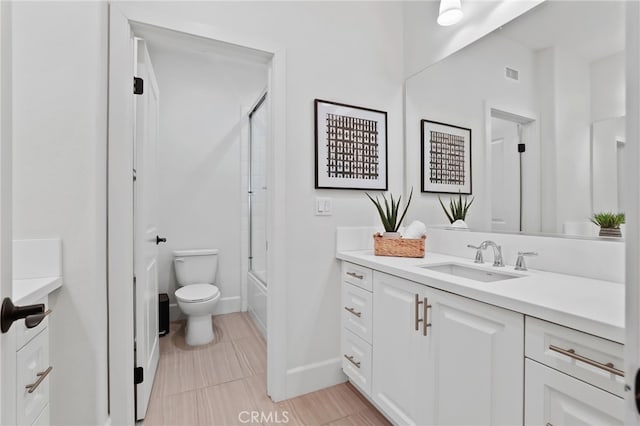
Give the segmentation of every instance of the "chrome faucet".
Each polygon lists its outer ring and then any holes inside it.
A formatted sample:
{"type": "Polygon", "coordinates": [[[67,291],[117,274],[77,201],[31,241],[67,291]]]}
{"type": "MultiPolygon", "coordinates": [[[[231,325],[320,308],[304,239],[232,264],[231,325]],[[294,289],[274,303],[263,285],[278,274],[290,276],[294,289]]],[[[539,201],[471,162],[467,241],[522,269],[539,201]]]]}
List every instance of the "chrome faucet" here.
{"type": "Polygon", "coordinates": [[[483,263],[483,258],[482,251],[492,246],[494,253],[494,260],[493,267],[503,267],[504,263],[501,248],[501,246],[499,246],[493,241],[488,240],[483,242],[479,246],[467,245],[467,247],[476,249],[475,263],[483,263]]]}
{"type": "Polygon", "coordinates": [[[482,242],[481,247],[488,248],[486,247],[491,247],[493,248],[494,256],[494,261],[493,266],[496,267],[504,267],[504,263],[502,253],[501,246],[498,245],[494,242],[489,240],[482,242]]]}

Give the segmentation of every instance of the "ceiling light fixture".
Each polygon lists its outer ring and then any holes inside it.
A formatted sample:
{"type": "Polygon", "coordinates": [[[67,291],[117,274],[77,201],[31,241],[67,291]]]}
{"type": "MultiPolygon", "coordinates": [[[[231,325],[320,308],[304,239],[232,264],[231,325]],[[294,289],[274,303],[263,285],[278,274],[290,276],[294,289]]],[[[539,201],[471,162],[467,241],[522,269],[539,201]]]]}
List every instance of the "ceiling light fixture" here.
{"type": "Polygon", "coordinates": [[[441,0],[440,2],[439,15],[437,19],[437,23],[442,26],[448,26],[453,25],[457,23],[462,19],[463,15],[461,4],[461,0],[441,0]]]}

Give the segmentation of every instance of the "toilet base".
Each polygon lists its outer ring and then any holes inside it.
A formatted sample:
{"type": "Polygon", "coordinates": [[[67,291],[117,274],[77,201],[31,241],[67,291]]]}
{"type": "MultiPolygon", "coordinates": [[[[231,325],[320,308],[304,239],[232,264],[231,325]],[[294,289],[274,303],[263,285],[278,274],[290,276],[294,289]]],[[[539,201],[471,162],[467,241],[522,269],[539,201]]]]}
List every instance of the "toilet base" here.
{"type": "Polygon", "coordinates": [[[195,346],[207,344],[213,341],[215,337],[212,321],[212,317],[211,313],[206,315],[201,315],[197,316],[193,315],[188,316],[186,328],[186,334],[185,339],[188,346],[195,346]]]}

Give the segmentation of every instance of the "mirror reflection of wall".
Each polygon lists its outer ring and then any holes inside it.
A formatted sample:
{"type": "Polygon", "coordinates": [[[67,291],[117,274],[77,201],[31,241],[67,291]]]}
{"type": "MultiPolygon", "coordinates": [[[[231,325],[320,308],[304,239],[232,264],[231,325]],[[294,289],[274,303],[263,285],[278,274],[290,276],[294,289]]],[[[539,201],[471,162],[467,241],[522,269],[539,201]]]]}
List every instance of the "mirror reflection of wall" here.
{"type": "MultiPolygon", "coordinates": [[[[624,138],[618,131],[614,136],[604,134],[625,125],[615,120],[624,115],[624,1],[573,1],[569,2],[545,2],[490,34],[408,79],[406,83],[406,156],[407,188],[418,187],[420,182],[419,122],[422,118],[472,128],[472,171],[474,204],[467,219],[470,228],[485,231],[543,233],[588,236],[598,235],[589,220],[593,213],[604,210],[620,211],[620,153],[624,138]],[[524,152],[518,153],[518,144],[524,144],[524,152]]],[[[424,193],[414,201],[413,216],[434,225],[446,225],[447,221],[440,209],[436,195],[424,193]]]]}

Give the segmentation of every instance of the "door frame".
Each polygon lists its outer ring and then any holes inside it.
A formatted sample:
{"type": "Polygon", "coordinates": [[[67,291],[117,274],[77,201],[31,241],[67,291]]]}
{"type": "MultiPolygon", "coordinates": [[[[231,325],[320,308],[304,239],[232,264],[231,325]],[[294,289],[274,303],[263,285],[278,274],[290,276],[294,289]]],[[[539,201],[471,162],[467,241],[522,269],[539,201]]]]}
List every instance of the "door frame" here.
{"type": "Polygon", "coordinates": [[[633,183],[624,186],[624,210],[628,219],[625,230],[625,345],[625,380],[626,384],[625,425],[640,425],[640,418],[636,404],[636,393],[640,391],[635,385],[636,374],[640,367],[640,264],[638,260],[640,253],[640,199],[640,169],[636,166],[640,160],[640,148],[638,144],[640,140],[640,79],[640,29],[638,25],[640,18],[640,3],[633,1],[626,3],[626,77],[626,137],[628,142],[626,146],[624,173],[626,182],[633,183]]]}
{"type": "Polygon", "coordinates": [[[268,286],[267,391],[276,402],[286,398],[286,253],[285,188],[286,160],[286,53],[284,48],[272,45],[259,38],[249,38],[236,32],[231,33],[199,23],[183,21],[173,16],[162,16],[142,7],[120,3],[109,2],[109,95],[108,143],[108,278],[109,400],[111,424],[133,424],[135,420],[133,330],[133,199],[132,195],[133,131],[133,100],[132,87],[133,67],[132,38],[136,24],[150,25],[195,36],[271,53],[268,84],[271,119],[268,181],[269,185],[267,235],[269,246],[267,258],[269,288],[268,286]],[[129,76],[122,70],[130,70],[129,76]]]}
{"type": "MultiPolygon", "coordinates": [[[[0,5],[0,134],[0,294],[3,298],[12,296],[12,59],[12,6],[10,1],[2,1],[0,5]]],[[[17,413],[16,408],[16,400],[17,396],[16,387],[16,353],[15,326],[6,333],[0,334],[0,425],[11,425],[16,424],[17,413]]]]}

